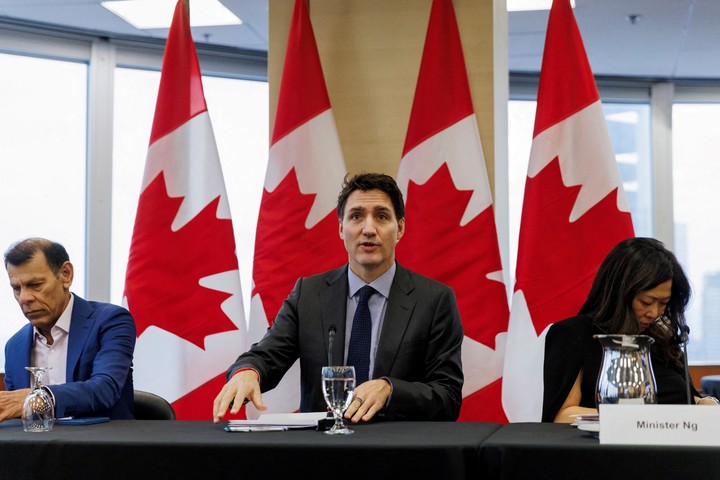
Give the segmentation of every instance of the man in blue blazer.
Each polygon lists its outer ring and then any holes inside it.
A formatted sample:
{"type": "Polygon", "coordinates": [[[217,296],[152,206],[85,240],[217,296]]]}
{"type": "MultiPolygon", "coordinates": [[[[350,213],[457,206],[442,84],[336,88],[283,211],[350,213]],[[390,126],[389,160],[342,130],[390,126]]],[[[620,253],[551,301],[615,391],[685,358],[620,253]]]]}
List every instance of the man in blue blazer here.
{"type": "Polygon", "coordinates": [[[288,369],[299,357],[301,369],[301,411],[322,411],[326,410],[321,383],[321,369],[332,356],[333,363],[354,365],[349,354],[360,292],[367,284],[374,289],[368,302],[372,326],[368,379],[356,387],[354,399],[344,414],[352,422],[367,421],[379,415],[389,419],[426,420],[456,420],[460,410],[463,380],[461,361],[462,327],[453,291],[447,286],[404,268],[395,262],[395,246],[404,233],[405,224],[402,194],[393,179],[386,175],[368,173],[347,178],[338,199],[339,233],[348,253],[348,264],[337,269],[299,280],[281,308],[271,328],[265,336],[228,369],[228,381],[214,402],[214,421],[218,422],[229,409],[235,414],[246,400],[252,401],[259,410],[265,410],[260,393],[274,388],[288,369]],[[329,356],[329,331],[334,331],[337,339],[329,356]]]}
{"type": "Polygon", "coordinates": [[[106,303],[90,302],[70,293],[74,270],[67,253],[62,245],[45,239],[31,238],[13,244],[5,254],[5,265],[15,298],[29,322],[8,341],[5,347],[5,383],[8,391],[0,392],[0,420],[21,416],[23,401],[30,388],[30,376],[25,366],[52,366],[46,377],[47,387],[54,401],[56,417],[106,416],[112,419],[134,419],[132,364],[136,335],[134,320],[126,309],[106,303]]]}

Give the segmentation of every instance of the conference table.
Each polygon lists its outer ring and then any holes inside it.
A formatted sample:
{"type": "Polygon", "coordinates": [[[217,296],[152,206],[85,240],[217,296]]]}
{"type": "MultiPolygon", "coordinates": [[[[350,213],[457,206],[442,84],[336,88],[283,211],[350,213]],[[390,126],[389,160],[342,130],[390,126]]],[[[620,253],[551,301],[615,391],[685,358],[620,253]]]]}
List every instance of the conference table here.
{"type": "Polygon", "coordinates": [[[365,479],[603,479],[616,478],[681,479],[720,478],[720,448],[600,445],[598,439],[569,425],[522,423],[503,425],[490,423],[390,422],[353,426],[355,433],[347,436],[331,436],[312,430],[296,430],[277,432],[227,433],[221,425],[196,421],[120,421],[84,426],[58,426],[50,433],[25,433],[17,420],[0,424],[0,478],[17,480],[45,478],[55,479],[213,479],[282,478],[365,479]]]}
{"type": "Polygon", "coordinates": [[[601,445],[595,435],[564,424],[516,423],[505,425],[483,442],[482,449],[485,477],[491,479],[551,479],[555,480],[626,479],[674,480],[679,479],[720,479],[720,447],[639,446],[635,445],[601,445]]]}
{"type": "Polygon", "coordinates": [[[171,479],[304,479],[310,478],[331,479],[448,479],[483,478],[481,459],[481,443],[501,426],[491,423],[390,422],[354,426],[355,434],[334,437],[314,430],[294,430],[279,432],[225,432],[222,425],[197,421],[128,420],[81,426],[56,426],[51,432],[33,433],[24,432],[19,421],[0,422],[0,478],[16,480],[45,478],[54,480],[171,479]]]}

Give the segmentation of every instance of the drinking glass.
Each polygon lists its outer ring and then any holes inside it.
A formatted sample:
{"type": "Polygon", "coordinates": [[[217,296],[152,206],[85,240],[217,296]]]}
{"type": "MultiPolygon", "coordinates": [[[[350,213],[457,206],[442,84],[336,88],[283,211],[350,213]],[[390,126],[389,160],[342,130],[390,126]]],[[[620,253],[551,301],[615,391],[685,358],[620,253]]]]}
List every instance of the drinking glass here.
{"type": "Polygon", "coordinates": [[[31,372],[33,381],[32,389],[25,399],[23,407],[22,420],[24,431],[29,432],[43,432],[52,430],[54,422],[54,412],[53,403],[49,393],[43,387],[43,375],[52,367],[25,367],[25,369],[31,372]]]}
{"type": "Polygon", "coordinates": [[[324,432],[331,435],[344,434],[352,434],[354,431],[346,427],[343,422],[343,414],[350,404],[353,397],[355,385],[355,371],[353,366],[328,366],[322,368],[322,378],[324,398],[334,417],[335,422],[332,428],[324,432]]]}

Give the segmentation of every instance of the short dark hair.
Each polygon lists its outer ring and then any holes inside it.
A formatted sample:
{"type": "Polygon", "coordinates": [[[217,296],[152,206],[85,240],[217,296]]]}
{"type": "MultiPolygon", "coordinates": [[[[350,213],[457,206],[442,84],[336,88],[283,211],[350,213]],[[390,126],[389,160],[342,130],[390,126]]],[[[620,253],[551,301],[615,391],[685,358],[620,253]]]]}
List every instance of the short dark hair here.
{"type": "Polygon", "coordinates": [[[394,179],[388,175],[376,173],[362,173],[355,175],[349,174],[345,176],[343,183],[342,189],[338,197],[337,206],[337,210],[338,218],[342,220],[346,202],[351,193],[357,190],[367,191],[376,189],[384,192],[389,196],[395,211],[395,215],[398,220],[404,219],[405,211],[403,195],[394,179]]]}
{"type": "Polygon", "coordinates": [[[650,290],[667,281],[672,280],[671,296],[663,314],[662,325],[651,325],[646,333],[650,333],[657,342],[653,347],[661,352],[661,356],[679,363],[681,353],[677,347],[680,341],[682,327],[686,324],[684,313],[690,301],[691,295],[691,285],[675,255],[656,239],[639,237],[622,240],[611,250],[600,265],[589,294],[579,313],[592,316],[594,324],[601,330],[610,334],[638,334],[643,333],[632,308],[633,299],[642,292],[650,290]]]}
{"type": "Polygon", "coordinates": [[[59,275],[60,269],[65,262],[69,261],[69,256],[66,250],[61,244],[42,238],[29,238],[15,242],[10,246],[4,254],[5,268],[7,269],[8,265],[19,266],[29,261],[39,252],[43,253],[51,270],[55,275],[59,275]]]}

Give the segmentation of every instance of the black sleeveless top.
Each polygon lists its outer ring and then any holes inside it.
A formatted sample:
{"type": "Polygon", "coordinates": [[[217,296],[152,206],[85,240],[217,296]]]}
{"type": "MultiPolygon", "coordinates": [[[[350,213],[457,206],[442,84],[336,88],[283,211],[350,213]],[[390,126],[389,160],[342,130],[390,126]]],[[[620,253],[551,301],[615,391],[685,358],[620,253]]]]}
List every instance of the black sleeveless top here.
{"type": "MultiPolygon", "coordinates": [[[[597,378],[602,362],[603,348],[593,335],[603,333],[593,325],[591,317],[587,315],[581,315],[553,324],[547,334],[545,344],[544,377],[544,390],[542,422],[553,422],[573,386],[579,372],[583,370],[580,407],[596,408],[596,388],[597,378]]],[[[687,398],[684,369],[657,359],[651,353],[651,361],[656,381],[658,404],[687,404],[687,398]]],[[[691,383],[691,395],[699,395],[691,383]]]]}

